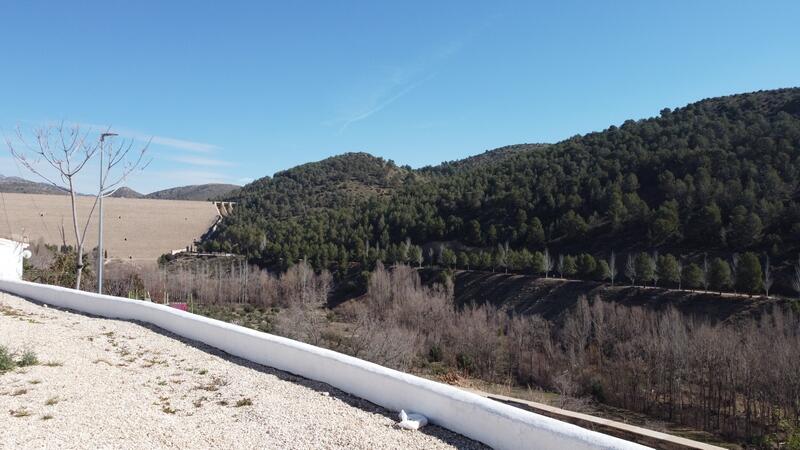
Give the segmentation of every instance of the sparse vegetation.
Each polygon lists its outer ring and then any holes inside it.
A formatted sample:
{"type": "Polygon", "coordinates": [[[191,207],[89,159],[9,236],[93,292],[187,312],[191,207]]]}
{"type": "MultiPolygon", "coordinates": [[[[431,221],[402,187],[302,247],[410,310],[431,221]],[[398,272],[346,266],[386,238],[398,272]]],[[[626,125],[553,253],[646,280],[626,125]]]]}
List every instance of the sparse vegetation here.
{"type": "Polygon", "coordinates": [[[31,366],[39,364],[37,356],[32,350],[26,349],[22,354],[18,362],[19,367],[24,367],[31,366]]]}
{"type": "Polygon", "coordinates": [[[12,370],[16,365],[12,355],[8,348],[6,346],[0,345],[0,375],[4,372],[12,370]]]}
{"type": "Polygon", "coordinates": [[[148,368],[152,367],[156,365],[168,365],[167,361],[166,360],[153,357],[154,358],[147,358],[143,359],[144,363],[142,366],[144,368],[148,368]]]}
{"type": "Polygon", "coordinates": [[[49,398],[45,401],[45,405],[47,406],[51,406],[55,405],[59,403],[61,399],[57,396],[54,396],[49,398]]]}
{"type": "Polygon", "coordinates": [[[237,400],[235,404],[236,407],[252,406],[253,402],[250,398],[242,398],[244,399],[237,400]]]}
{"type": "Polygon", "coordinates": [[[195,387],[195,389],[206,390],[204,391],[214,392],[219,390],[219,388],[228,384],[225,380],[219,377],[212,376],[210,380],[204,384],[199,385],[195,387]]]}
{"type": "Polygon", "coordinates": [[[36,354],[33,350],[27,349],[23,350],[19,356],[11,352],[7,346],[0,345],[0,374],[14,369],[18,367],[26,367],[39,364],[36,354]]]}
{"type": "Polygon", "coordinates": [[[18,417],[16,418],[26,417],[31,415],[31,413],[28,409],[24,407],[20,407],[20,408],[10,410],[10,413],[12,417],[18,417]]]}

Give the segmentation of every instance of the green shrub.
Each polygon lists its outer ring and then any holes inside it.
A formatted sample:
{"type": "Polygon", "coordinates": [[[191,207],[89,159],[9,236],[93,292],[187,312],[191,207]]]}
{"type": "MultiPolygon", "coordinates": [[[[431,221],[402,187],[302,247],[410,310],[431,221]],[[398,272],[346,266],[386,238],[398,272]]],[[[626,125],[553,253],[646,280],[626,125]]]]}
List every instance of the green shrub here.
{"type": "Polygon", "coordinates": [[[25,350],[22,355],[19,359],[17,363],[20,367],[25,367],[29,366],[38,365],[39,361],[37,355],[31,350],[25,350]]]}
{"type": "Polygon", "coordinates": [[[18,366],[24,367],[36,365],[39,363],[38,359],[35,353],[31,350],[25,350],[22,355],[18,362],[18,366]]]}
{"type": "Polygon", "coordinates": [[[249,398],[245,398],[238,400],[236,403],[236,407],[251,406],[253,403],[251,399],[249,398]]]}
{"type": "Polygon", "coordinates": [[[428,354],[428,360],[431,362],[441,362],[443,359],[443,352],[442,348],[438,345],[435,344],[430,347],[428,354]]]}
{"type": "Polygon", "coordinates": [[[8,371],[13,369],[16,365],[10,352],[7,347],[0,345],[0,373],[8,371]]]}
{"type": "Polygon", "coordinates": [[[456,358],[457,367],[461,370],[470,375],[475,369],[475,364],[473,358],[469,355],[463,353],[459,353],[456,358]]]}

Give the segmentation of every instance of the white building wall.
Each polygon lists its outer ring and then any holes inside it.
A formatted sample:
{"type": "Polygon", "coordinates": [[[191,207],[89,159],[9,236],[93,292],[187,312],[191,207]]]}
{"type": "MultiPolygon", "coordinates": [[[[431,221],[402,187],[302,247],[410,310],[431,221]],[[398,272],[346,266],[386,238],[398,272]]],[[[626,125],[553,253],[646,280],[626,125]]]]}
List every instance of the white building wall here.
{"type": "Polygon", "coordinates": [[[0,280],[0,290],[44,303],[104,317],[146,322],[185,338],[201,342],[247,360],[325,383],[393,411],[404,410],[425,415],[430,422],[499,449],[642,449],[647,447],[586,429],[482,397],[451,386],[435,382],[322,348],[152,303],[21,281],[0,280]]]}
{"type": "Polygon", "coordinates": [[[0,279],[21,280],[23,273],[23,258],[30,257],[30,252],[26,250],[29,245],[14,241],[0,238],[0,279]]]}

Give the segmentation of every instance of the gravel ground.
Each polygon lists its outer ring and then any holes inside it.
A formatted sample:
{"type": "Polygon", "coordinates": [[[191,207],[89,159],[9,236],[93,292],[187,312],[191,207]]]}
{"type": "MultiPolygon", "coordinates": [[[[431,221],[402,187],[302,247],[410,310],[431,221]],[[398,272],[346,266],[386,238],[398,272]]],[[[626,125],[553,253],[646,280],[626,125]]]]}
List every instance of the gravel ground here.
{"type": "Polygon", "coordinates": [[[431,449],[444,448],[483,448],[480,444],[434,425],[417,432],[395,428],[395,414],[323,384],[244,361],[142,324],[92,317],[46,307],[0,292],[0,343],[13,351],[33,350],[41,363],[0,375],[0,448],[365,448],[431,449]]]}

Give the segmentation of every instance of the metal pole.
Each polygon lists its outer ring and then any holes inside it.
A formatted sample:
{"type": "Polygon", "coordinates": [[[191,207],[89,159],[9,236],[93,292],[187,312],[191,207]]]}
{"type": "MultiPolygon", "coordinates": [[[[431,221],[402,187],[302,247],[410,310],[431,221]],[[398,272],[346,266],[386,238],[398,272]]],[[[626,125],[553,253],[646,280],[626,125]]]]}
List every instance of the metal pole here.
{"type": "Polygon", "coordinates": [[[104,186],[103,167],[104,148],[103,150],[104,138],[112,136],[116,136],[116,133],[102,133],[100,137],[100,172],[99,191],[100,195],[99,200],[99,209],[98,213],[99,217],[98,238],[98,293],[103,294],[103,272],[105,257],[104,259],[103,240],[103,198],[105,194],[103,191],[104,186]]]}
{"type": "Polygon", "coordinates": [[[105,133],[100,136],[100,175],[99,188],[100,192],[99,203],[99,223],[98,246],[98,293],[103,294],[103,273],[104,265],[103,242],[103,194],[102,190],[103,186],[103,145],[106,134],[105,133]]]}

